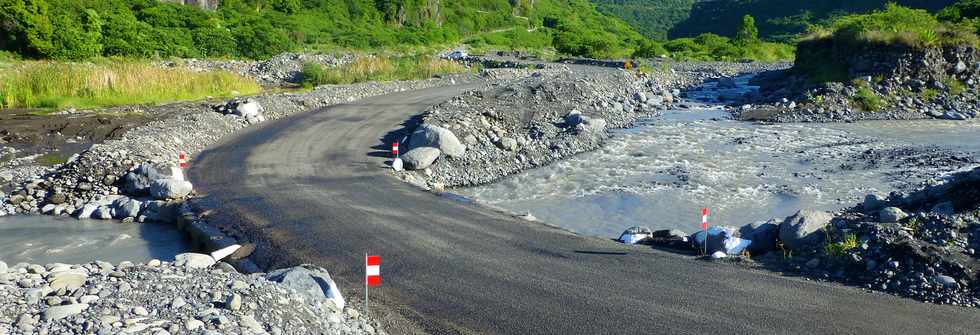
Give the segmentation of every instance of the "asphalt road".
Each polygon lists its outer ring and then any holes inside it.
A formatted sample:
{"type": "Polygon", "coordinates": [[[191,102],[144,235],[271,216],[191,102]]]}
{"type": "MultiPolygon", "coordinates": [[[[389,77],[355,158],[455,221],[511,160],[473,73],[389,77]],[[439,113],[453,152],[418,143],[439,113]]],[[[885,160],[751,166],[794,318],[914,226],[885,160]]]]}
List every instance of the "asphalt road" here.
{"type": "Polygon", "coordinates": [[[222,218],[275,245],[278,266],[312,263],[327,267],[350,301],[359,301],[363,283],[363,253],[382,254],[383,287],[372,292],[373,310],[392,333],[607,334],[980,334],[980,310],[933,305],[833,284],[813,282],[726,264],[711,263],[644,247],[629,247],[606,239],[580,236],[541,224],[525,222],[482,207],[423,192],[398,180],[386,169],[385,136],[427,107],[462,91],[465,85],[394,94],[299,114],[237,134],[196,157],[191,169],[191,179],[217,211],[213,218],[222,218]]]}

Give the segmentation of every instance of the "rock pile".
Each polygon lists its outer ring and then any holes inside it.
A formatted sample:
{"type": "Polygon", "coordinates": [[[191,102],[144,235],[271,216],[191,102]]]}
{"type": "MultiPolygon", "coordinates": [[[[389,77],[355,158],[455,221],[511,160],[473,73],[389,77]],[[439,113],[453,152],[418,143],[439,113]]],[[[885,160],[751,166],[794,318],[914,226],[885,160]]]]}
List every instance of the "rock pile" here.
{"type": "MultiPolygon", "coordinates": [[[[894,192],[888,196],[869,195],[862,204],[836,214],[810,210],[803,210],[779,223],[775,220],[750,224],[739,228],[719,227],[716,242],[709,238],[708,253],[723,251],[740,240],[752,241],[748,248],[752,261],[773,268],[800,273],[813,278],[838,281],[935,303],[980,307],[980,261],[977,252],[980,248],[980,168],[949,176],[946,183],[905,194],[894,192]]],[[[682,233],[670,231],[657,231],[638,243],[701,251],[703,240],[695,238],[699,233],[692,235],[692,243],[686,246],[677,242],[682,233]]]]}
{"type": "Polygon", "coordinates": [[[309,267],[288,268],[269,274],[241,275],[224,262],[202,267],[186,260],[210,256],[184,253],[175,263],[153,260],[145,264],[96,262],[78,265],[56,264],[41,265],[21,263],[9,267],[0,261],[0,334],[218,334],[386,334],[376,323],[361,316],[358,311],[345,306],[326,270],[309,267]]]}
{"type": "Polygon", "coordinates": [[[355,59],[354,55],[347,54],[339,56],[317,54],[295,53],[283,53],[266,60],[258,61],[226,60],[188,59],[162,62],[161,65],[171,67],[183,67],[200,72],[220,70],[227,71],[247,77],[255,78],[257,82],[264,86],[282,86],[302,82],[302,68],[305,63],[312,63],[327,67],[335,67],[349,63],[355,59]]]}
{"type": "MultiPolygon", "coordinates": [[[[980,96],[977,92],[980,82],[976,79],[980,72],[980,53],[975,48],[962,46],[914,50],[904,48],[868,50],[841,55],[837,61],[847,68],[845,82],[830,82],[816,84],[796,71],[773,72],[757,77],[753,82],[761,87],[759,95],[746,97],[747,104],[735,112],[740,119],[780,122],[842,122],[860,120],[900,119],[931,119],[964,120],[977,117],[980,96]]],[[[797,59],[800,67],[810,66],[807,59],[797,59]]],[[[821,59],[815,61],[824,62],[829,60],[821,59]]]]}

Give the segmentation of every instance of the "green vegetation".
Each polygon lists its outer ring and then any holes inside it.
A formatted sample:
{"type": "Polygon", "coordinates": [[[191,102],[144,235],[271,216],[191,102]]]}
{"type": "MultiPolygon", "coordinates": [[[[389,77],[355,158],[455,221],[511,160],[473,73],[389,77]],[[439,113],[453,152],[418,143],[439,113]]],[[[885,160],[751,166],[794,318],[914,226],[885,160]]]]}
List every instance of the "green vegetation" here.
{"type": "Polygon", "coordinates": [[[952,96],[956,96],[962,94],[966,89],[966,85],[958,79],[952,77],[948,77],[941,81],[948,89],[948,93],[952,96]]]}
{"type": "Polygon", "coordinates": [[[964,25],[941,21],[935,16],[924,10],[913,9],[892,4],[887,4],[883,10],[879,10],[866,14],[844,16],[824,26],[812,27],[804,39],[809,40],[831,39],[834,44],[839,46],[856,45],[894,45],[918,48],[965,44],[976,45],[978,40],[972,29],[964,25]]]}
{"type": "Polygon", "coordinates": [[[505,48],[533,48],[552,47],[564,53],[594,57],[629,57],[639,42],[645,38],[621,20],[601,14],[586,0],[466,0],[437,2],[414,0],[223,0],[216,12],[205,11],[195,7],[149,0],[0,0],[0,48],[31,58],[79,60],[100,56],[155,57],[231,57],[264,58],[284,51],[304,49],[323,50],[335,48],[362,49],[395,48],[451,44],[466,40],[479,45],[493,45],[505,48]]]}
{"type": "Polygon", "coordinates": [[[939,96],[941,93],[939,90],[931,88],[924,88],[920,93],[922,99],[926,101],[930,101],[939,96]]]}
{"type": "Polygon", "coordinates": [[[435,58],[418,56],[408,57],[387,57],[366,56],[355,59],[352,63],[332,68],[324,68],[318,64],[312,63],[303,64],[303,87],[311,87],[329,84],[346,84],[369,81],[404,80],[426,79],[436,74],[465,72],[470,70],[459,63],[435,58]]]}
{"type": "Polygon", "coordinates": [[[875,112],[881,110],[884,106],[882,99],[876,94],[874,90],[870,88],[869,83],[862,80],[856,80],[851,83],[857,90],[855,96],[851,102],[856,105],[864,111],[875,112]]]}
{"type": "Polygon", "coordinates": [[[825,250],[828,255],[836,257],[842,257],[846,255],[847,251],[854,249],[858,247],[858,240],[856,235],[852,234],[845,234],[841,241],[827,243],[825,246],[825,250]]]}
{"type": "Polygon", "coordinates": [[[215,72],[199,73],[181,69],[166,69],[147,62],[118,59],[84,63],[49,61],[31,61],[17,62],[0,72],[0,108],[40,108],[53,109],[69,107],[84,108],[118,105],[156,103],[183,100],[195,100],[210,96],[229,96],[235,94],[255,94],[261,89],[254,81],[226,72],[215,72]]]}
{"type": "Polygon", "coordinates": [[[682,60],[721,60],[726,61],[749,60],[768,61],[789,60],[793,59],[795,50],[792,46],[786,44],[757,41],[735,41],[725,37],[713,34],[704,34],[694,38],[682,38],[669,41],[663,44],[664,48],[672,58],[682,60]]]}
{"type": "Polygon", "coordinates": [[[832,0],[726,0],[708,1],[686,0],[593,0],[600,11],[619,17],[628,22],[647,37],[661,40],[697,36],[708,32],[734,38],[736,33],[731,28],[737,26],[744,15],[751,15],[755,18],[759,27],[759,34],[762,39],[787,43],[794,41],[797,35],[805,31],[812,25],[822,24],[831,21],[836,17],[856,13],[862,13],[881,8],[887,3],[892,2],[908,7],[937,11],[957,1],[954,0],[852,0],[848,1],[832,0]]]}
{"type": "Polygon", "coordinates": [[[751,15],[744,15],[741,22],[738,27],[736,31],[735,40],[740,43],[753,43],[759,40],[758,32],[758,28],[756,27],[755,20],[751,15]]]}
{"type": "Polygon", "coordinates": [[[43,166],[52,166],[65,163],[69,159],[65,155],[59,152],[55,151],[35,157],[35,162],[43,166]]]}
{"type": "MultiPolygon", "coordinates": [[[[601,12],[621,18],[636,28],[642,34],[652,39],[663,40],[669,39],[668,33],[675,25],[688,19],[696,0],[593,0],[597,5],[597,9],[601,12]]],[[[710,31],[714,33],[723,33],[723,31],[710,31]]]]}

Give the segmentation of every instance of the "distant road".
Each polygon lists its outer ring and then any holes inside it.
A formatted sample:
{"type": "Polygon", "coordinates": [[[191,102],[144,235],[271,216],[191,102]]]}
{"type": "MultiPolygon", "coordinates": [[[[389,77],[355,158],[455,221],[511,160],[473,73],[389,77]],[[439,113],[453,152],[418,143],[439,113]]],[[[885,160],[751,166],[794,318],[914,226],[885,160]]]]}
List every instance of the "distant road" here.
{"type": "Polygon", "coordinates": [[[222,215],[279,246],[277,266],[311,262],[328,268],[348,299],[358,301],[363,289],[363,254],[369,252],[382,255],[382,289],[372,292],[371,299],[390,333],[598,334],[980,334],[980,310],[928,304],[831,284],[812,282],[724,264],[716,264],[642,247],[630,247],[605,239],[580,236],[540,224],[522,221],[475,205],[461,203],[418,190],[394,178],[386,168],[384,136],[428,106],[441,102],[472,86],[455,86],[394,94],[303,113],[237,134],[203,153],[193,164],[190,177],[222,215]]]}

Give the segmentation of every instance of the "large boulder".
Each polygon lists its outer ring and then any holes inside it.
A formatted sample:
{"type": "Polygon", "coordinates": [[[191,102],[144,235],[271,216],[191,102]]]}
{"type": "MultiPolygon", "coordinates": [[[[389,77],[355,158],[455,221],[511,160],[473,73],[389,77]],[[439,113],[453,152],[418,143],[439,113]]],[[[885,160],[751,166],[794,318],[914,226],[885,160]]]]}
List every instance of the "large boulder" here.
{"type": "Polygon", "coordinates": [[[175,265],[179,267],[184,267],[192,269],[202,269],[207,268],[215,264],[216,260],[212,256],[204,254],[192,253],[183,253],[175,256],[174,266],[175,265]]]}
{"type": "Polygon", "coordinates": [[[744,239],[738,237],[734,228],[725,226],[712,226],[706,231],[702,230],[695,233],[691,236],[691,245],[696,249],[701,250],[706,254],[712,254],[716,252],[722,252],[728,255],[737,255],[742,253],[753,241],[744,239]],[[707,237],[707,243],[704,242],[707,237]]]}
{"type": "Polygon", "coordinates": [[[143,205],[141,201],[126,197],[120,197],[115,199],[110,206],[113,208],[113,216],[118,219],[123,219],[129,217],[137,217],[142,209],[143,205]]]}
{"type": "Polygon", "coordinates": [[[429,124],[423,124],[416,129],[411,136],[408,145],[410,149],[425,147],[437,148],[447,155],[453,157],[457,157],[462,155],[466,152],[466,147],[460,141],[453,132],[447,129],[429,124]]]}
{"type": "Polygon", "coordinates": [[[412,170],[419,170],[424,169],[432,165],[439,157],[441,153],[439,149],[431,147],[419,147],[410,150],[401,157],[404,162],[406,168],[412,170]]]}
{"type": "Polygon", "coordinates": [[[149,163],[143,163],[135,169],[127,173],[123,178],[123,189],[125,193],[134,196],[140,196],[149,194],[151,184],[154,180],[167,177],[156,167],[149,163]]]}
{"type": "Polygon", "coordinates": [[[833,218],[832,214],[822,211],[804,209],[791,216],[787,217],[779,226],[779,239],[783,242],[784,246],[792,250],[803,250],[817,247],[826,238],[823,229],[830,223],[833,218]]]}
{"type": "Polygon", "coordinates": [[[297,292],[308,299],[313,302],[324,302],[329,301],[333,303],[337,309],[342,310],[345,306],[345,300],[334,282],[326,270],[308,265],[303,265],[295,267],[277,270],[266,275],[266,279],[270,281],[279,283],[297,292]]]}
{"type": "Polygon", "coordinates": [[[178,207],[176,203],[169,203],[165,201],[156,200],[158,201],[148,201],[142,214],[146,217],[146,220],[151,221],[169,223],[175,223],[177,220],[177,209],[178,207]]]}
{"type": "Polygon", "coordinates": [[[875,211],[881,209],[887,205],[887,201],[885,197],[877,194],[868,194],[865,198],[863,203],[863,207],[865,211],[875,211]]]}
{"type": "Polygon", "coordinates": [[[759,221],[742,226],[739,231],[741,237],[751,240],[752,242],[748,249],[751,254],[763,254],[777,249],[777,241],[779,230],[779,226],[776,219],[767,221],[759,221]]]}
{"type": "Polygon", "coordinates": [[[187,181],[168,178],[154,180],[151,184],[150,193],[155,199],[161,200],[185,198],[193,189],[193,184],[187,181]]]}
{"type": "Polygon", "coordinates": [[[257,123],[264,122],[266,119],[264,115],[264,109],[259,103],[252,99],[246,99],[245,101],[240,103],[235,107],[234,114],[240,116],[245,119],[248,123],[252,124],[257,123]]]}
{"type": "Polygon", "coordinates": [[[896,223],[908,217],[906,213],[899,208],[895,207],[886,207],[879,212],[879,221],[883,223],[896,223]]]}

